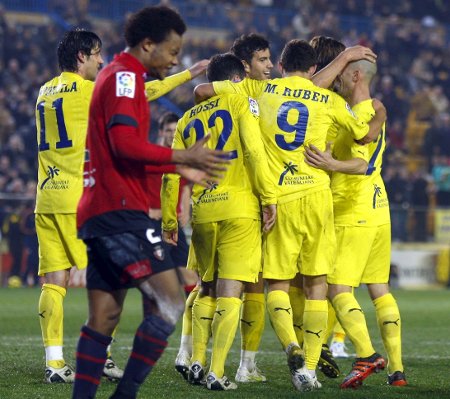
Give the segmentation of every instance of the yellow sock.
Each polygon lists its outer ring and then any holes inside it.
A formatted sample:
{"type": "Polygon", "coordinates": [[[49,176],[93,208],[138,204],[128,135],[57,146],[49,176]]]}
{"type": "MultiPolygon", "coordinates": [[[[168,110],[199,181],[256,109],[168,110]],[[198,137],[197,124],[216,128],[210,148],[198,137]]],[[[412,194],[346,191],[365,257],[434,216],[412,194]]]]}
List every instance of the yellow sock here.
{"type": "Polygon", "coordinates": [[[113,339],[109,345],[108,344],[107,351],[107,356],[108,358],[112,357],[111,346],[113,341],[114,343],[115,339],[114,339],[117,332],[118,326],[118,324],[114,329],[112,333],[111,332],[111,336],[113,339]]]}
{"type": "Polygon", "coordinates": [[[303,317],[305,305],[305,298],[303,289],[294,286],[290,286],[289,291],[289,298],[292,308],[293,322],[294,330],[299,344],[302,348],[303,344],[304,333],[303,326],[303,317]]]}
{"type": "Polygon", "coordinates": [[[328,299],[327,302],[328,313],[327,324],[327,328],[325,333],[323,337],[323,341],[322,343],[323,345],[327,345],[330,337],[333,331],[335,324],[338,324],[335,311],[330,301],[328,299]]]}
{"type": "Polygon", "coordinates": [[[265,294],[261,293],[244,293],[242,303],[242,307],[240,323],[241,341],[241,349],[247,351],[252,351],[257,352],[259,348],[260,343],[264,329],[265,323],[265,294]]]}
{"type": "Polygon", "coordinates": [[[63,337],[63,301],[66,294],[66,289],[57,285],[51,284],[43,284],[39,302],[39,317],[43,341],[46,348],[51,347],[55,349],[46,350],[46,365],[55,368],[60,368],[64,366],[65,362],[62,355],[63,337]]]}
{"type": "Polygon", "coordinates": [[[321,353],[323,339],[323,335],[326,334],[328,314],[328,305],[327,300],[311,300],[305,299],[305,307],[303,319],[304,333],[304,350],[306,367],[310,370],[315,370],[321,353]]]}
{"type": "MultiPolygon", "coordinates": [[[[333,342],[337,342],[344,343],[346,334],[345,333],[345,332],[338,320],[336,319],[333,331],[333,336],[332,340],[333,342]]],[[[334,307],[333,310],[334,312],[334,307]]]]}
{"type": "Polygon", "coordinates": [[[194,302],[197,297],[200,287],[196,286],[189,294],[187,298],[185,303],[185,307],[182,319],[182,329],[180,341],[180,346],[179,350],[186,352],[190,355],[192,354],[192,311],[194,302]]]}
{"type": "Polygon", "coordinates": [[[219,297],[217,300],[216,310],[214,316],[212,324],[212,331],[213,341],[210,371],[215,373],[218,378],[222,378],[224,374],[225,361],[236,334],[237,327],[239,322],[239,315],[242,303],[241,299],[233,297],[219,297]]]}
{"type": "Polygon", "coordinates": [[[291,305],[289,299],[289,295],[285,292],[281,290],[275,290],[268,293],[267,298],[267,307],[271,323],[278,338],[284,350],[286,350],[290,344],[294,343],[294,344],[298,345],[297,337],[294,330],[291,305]]]}
{"type": "Polygon", "coordinates": [[[209,296],[200,296],[198,295],[194,302],[192,310],[192,346],[193,344],[191,362],[199,361],[204,367],[206,364],[206,350],[211,333],[211,325],[216,307],[216,299],[209,296]]]}
{"type": "Polygon", "coordinates": [[[357,357],[368,357],[375,353],[374,349],[371,342],[364,314],[358,302],[352,293],[342,293],[335,296],[332,302],[338,319],[355,348],[357,357]]]}
{"type": "Polygon", "coordinates": [[[401,340],[401,320],[399,310],[396,301],[392,295],[389,293],[374,300],[373,302],[375,306],[377,319],[382,338],[388,357],[388,369],[389,373],[393,373],[396,371],[403,371],[401,340]]]}

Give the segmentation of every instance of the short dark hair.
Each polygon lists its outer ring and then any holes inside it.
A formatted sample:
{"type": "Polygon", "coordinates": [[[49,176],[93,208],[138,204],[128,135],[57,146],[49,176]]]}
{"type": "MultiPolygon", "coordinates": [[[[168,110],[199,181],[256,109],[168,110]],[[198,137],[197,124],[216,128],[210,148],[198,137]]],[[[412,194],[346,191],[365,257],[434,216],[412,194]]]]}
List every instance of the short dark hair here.
{"type": "Polygon", "coordinates": [[[251,33],[246,35],[242,35],[235,40],[230,50],[230,52],[237,56],[240,60],[245,61],[250,64],[253,56],[256,51],[264,50],[269,48],[269,44],[268,40],[261,35],[255,33],[251,33]]]}
{"type": "Polygon", "coordinates": [[[311,46],[315,49],[317,58],[317,71],[321,70],[337,57],[340,53],[344,51],[346,47],[343,43],[331,37],[323,36],[314,36],[310,42],[311,46]]]}
{"type": "Polygon", "coordinates": [[[309,43],[304,40],[297,39],[293,39],[286,44],[282,52],[280,62],[283,69],[287,72],[293,72],[297,71],[302,72],[306,72],[313,66],[317,64],[315,51],[309,43]]]}
{"type": "Polygon", "coordinates": [[[78,28],[66,32],[57,47],[57,55],[60,71],[77,72],[78,68],[78,53],[81,52],[87,56],[91,55],[93,49],[102,47],[102,42],[98,35],[93,32],[78,28]]]}
{"type": "Polygon", "coordinates": [[[160,43],[164,41],[170,33],[171,31],[175,31],[180,36],[184,34],[186,30],[186,26],[183,20],[177,11],[166,6],[152,6],[150,7],[146,7],[135,13],[127,20],[125,27],[125,38],[126,42],[129,47],[134,47],[140,43],[143,39],[149,39],[156,43],[160,43]]]}
{"type": "Polygon", "coordinates": [[[179,119],[178,115],[172,112],[167,112],[163,114],[162,114],[158,120],[158,129],[161,130],[163,129],[166,124],[175,123],[177,123],[179,119]]]}
{"type": "Polygon", "coordinates": [[[234,55],[230,53],[226,53],[222,54],[216,54],[211,58],[206,71],[207,78],[209,82],[217,81],[230,80],[233,76],[238,75],[240,79],[244,79],[246,75],[245,69],[240,59],[234,55]]]}

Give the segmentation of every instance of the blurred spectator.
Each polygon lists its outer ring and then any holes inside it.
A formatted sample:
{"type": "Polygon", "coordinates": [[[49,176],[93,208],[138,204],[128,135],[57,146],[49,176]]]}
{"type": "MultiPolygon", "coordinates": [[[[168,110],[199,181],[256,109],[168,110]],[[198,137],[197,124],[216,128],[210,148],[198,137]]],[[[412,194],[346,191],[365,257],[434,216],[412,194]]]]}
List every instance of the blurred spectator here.
{"type": "Polygon", "coordinates": [[[435,186],[436,186],[436,202],[437,206],[442,207],[450,207],[450,158],[444,155],[439,155],[434,157],[434,164],[431,171],[435,186]]]}
{"type": "Polygon", "coordinates": [[[427,230],[428,230],[427,225],[428,209],[430,202],[430,194],[433,190],[434,187],[432,177],[428,175],[423,167],[419,167],[417,171],[413,173],[411,188],[411,199],[410,201],[414,225],[413,232],[413,241],[423,242],[427,241],[428,237],[427,230]]]}
{"type": "Polygon", "coordinates": [[[23,243],[25,253],[24,255],[26,260],[25,265],[25,270],[22,275],[22,281],[25,286],[33,286],[37,285],[39,280],[38,275],[38,265],[39,261],[38,254],[38,242],[35,224],[34,201],[28,201],[20,214],[20,232],[22,233],[23,243]]]}
{"type": "Polygon", "coordinates": [[[387,166],[383,177],[388,195],[390,205],[391,215],[392,241],[407,241],[407,222],[408,210],[410,205],[409,200],[409,182],[407,178],[408,175],[405,166],[400,164],[387,166]]]}

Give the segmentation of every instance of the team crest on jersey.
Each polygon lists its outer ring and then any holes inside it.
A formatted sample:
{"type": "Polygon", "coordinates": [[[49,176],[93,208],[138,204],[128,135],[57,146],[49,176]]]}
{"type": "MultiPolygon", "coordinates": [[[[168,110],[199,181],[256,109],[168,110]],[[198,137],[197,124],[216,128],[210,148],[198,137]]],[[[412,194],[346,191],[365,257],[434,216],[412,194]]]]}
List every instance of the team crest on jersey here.
{"type": "Polygon", "coordinates": [[[259,107],[258,102],[254,99],[250,97],[249,98],[249,108],[251,113],[255,116],[259,117],[259,107]]]}
{"type": "Polygon", "coordinates": [[[117,72],[116,75],[116,97],[125,97],[134,98],[135,94],[135,85],[136,81],[135,77],[135,73],[129,72],[117,72]]]}
{"type": "Polygon", "coordinates": [[[347,102],[346,104],[346,108],[351,115],[356,118],[356,117],[349,104],[347,102]]]}

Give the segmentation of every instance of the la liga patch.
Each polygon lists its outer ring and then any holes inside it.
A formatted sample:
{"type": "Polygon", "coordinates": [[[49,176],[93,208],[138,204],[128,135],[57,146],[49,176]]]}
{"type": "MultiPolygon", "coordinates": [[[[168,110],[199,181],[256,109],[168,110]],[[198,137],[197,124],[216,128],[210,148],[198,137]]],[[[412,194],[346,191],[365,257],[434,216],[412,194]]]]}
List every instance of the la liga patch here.
{"type": "Polygon", "coordinates": [[[125,97],[134,98],[135,94],[135,90],[136,82],[135,73],[126,71],[116,72],[116,97],[125,97]]]}

